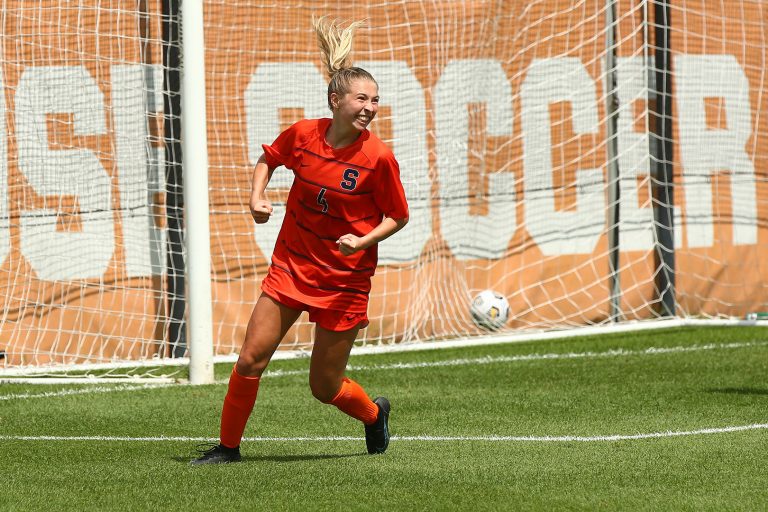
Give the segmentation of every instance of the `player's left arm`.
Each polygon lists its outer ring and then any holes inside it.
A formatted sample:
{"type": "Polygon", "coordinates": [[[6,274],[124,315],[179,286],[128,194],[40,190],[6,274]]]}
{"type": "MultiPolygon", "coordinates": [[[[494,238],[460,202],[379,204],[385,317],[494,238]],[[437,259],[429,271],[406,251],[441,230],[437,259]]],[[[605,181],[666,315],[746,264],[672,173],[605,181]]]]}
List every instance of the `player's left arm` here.
{"type": "Polygon", "coordinates": [[[346,256],[353,254],[358,251],[366,249],[386,239],[404,227],[408,222],[409,218],[407,217],[397,219],[385,217],[382,222],[363,237],[359,237],[353,234],[346,234],[340,237],[337,241],[341,253],[346,256]]]}

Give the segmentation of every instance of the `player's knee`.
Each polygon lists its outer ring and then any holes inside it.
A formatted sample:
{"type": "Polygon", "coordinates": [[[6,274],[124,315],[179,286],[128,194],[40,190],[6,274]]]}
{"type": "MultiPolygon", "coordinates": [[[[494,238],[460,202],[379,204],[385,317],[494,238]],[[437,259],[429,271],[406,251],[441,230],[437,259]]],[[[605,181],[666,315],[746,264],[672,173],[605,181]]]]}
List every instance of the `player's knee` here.
{"type": "Polygon", "coordinates": [[[258,357],[247,352],[241,352],[235,367],[238,374],[249,377],[260,377],[266,368],[268,361],[265,361],[258,357]]]}
{"type": "Polygon", "coordinates": [[[318,379],[314,379],[310,378],[310,389],[314,398],[323,403],[331,403],[338,392],[338,386],[332,383],[318,379]]]}

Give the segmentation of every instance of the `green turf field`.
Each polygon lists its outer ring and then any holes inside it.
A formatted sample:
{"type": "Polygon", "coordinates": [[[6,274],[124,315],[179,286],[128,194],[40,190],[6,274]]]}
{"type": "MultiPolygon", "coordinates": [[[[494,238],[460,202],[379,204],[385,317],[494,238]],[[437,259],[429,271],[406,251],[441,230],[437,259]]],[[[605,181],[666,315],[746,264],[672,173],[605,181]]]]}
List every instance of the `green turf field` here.
{"type": "Polygon", "coordinates": [[[353,357],[349,374],[373,396],[384,394],[392,401],[390,450],[382,456],[366,455],[361,424],[311,397],[307,383],[308,360],[273,361],[270,378],[264,377],[243,447],[244,463],[210,467],[189,467],[198,440],[216,436],[229,364],[216,368],[221,384],[194,387],[183,385],[152,388],[3,384],[0,393],[0,510],[298,510],[767,510],[768,502],[768,329],[755,327],[708,327],[675,329],[562,340],[353,357]]]}

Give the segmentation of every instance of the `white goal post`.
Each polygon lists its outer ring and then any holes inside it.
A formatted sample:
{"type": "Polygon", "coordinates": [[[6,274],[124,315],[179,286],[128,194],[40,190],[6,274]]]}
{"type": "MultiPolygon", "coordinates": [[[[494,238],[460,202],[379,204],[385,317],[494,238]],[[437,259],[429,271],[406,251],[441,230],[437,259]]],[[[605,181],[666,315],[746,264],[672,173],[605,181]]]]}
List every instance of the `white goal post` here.
{"type": "MultiPolygon", "coordinates": [[[[380,112],[371,129],[395,151],[410,207],[411,223],[380,246],[369,311],[371,325],[359,335],[356,351],[539,338],[557,333],[620,330],[702,322],[734,324],[768,311],[768,81],[764,64],[768,46],[768,8],[760,0],[606,0],[345,2],[336,0],[266,2],[222,0],[49,1],[10,0],[4,4],[0,59],[0,235],[0,380],[26,376],[92,375],[91,380],[167,376],[188,363],[192,383],[211,382],[214,360],[230,360],[237,354],[279,229],[292,172],[277,168],[268,191],[276,212],[268,224],[255,226],[248,212],[251,170],[264,144],[297,119],[328,116],[325,81],[310,20],[324,14],[344,20],[367,19],[354,41],[354,62],[374,74],[380,86],[380,112]],[[469,308],[472,298],[486,288],[502,294],[510,304],[509,320],[492,334],[473,323],[469,308]]],[[[283,340],[281,354],[311,350],[313,327],[304,314],[283,340]]]]}
{"type": "Polygon", "coordinates": [[[189,375],[191,384],[211,384],[214,378],[213,357],[213,339],[211,289],[211,267],[209,213],[205,205],[209,205],[208,182],[208,153],[207,148],[204,26],[203,0],[184,0],[181,5],[183,70],[181,84],[182,140],[184,168],[183,174],[187,249],[187,265],[189,289],[188,310],[189,375]]]}

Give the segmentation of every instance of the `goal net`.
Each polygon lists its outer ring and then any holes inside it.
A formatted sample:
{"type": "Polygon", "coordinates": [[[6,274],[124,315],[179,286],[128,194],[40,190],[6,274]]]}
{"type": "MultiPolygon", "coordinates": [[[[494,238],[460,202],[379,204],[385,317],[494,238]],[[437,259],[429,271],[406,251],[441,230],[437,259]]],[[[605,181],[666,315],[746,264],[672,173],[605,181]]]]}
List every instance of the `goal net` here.
{"type": "MultiPolygon", "coordinates": [[[[267,191],[276,211],[268,225],[255,225],[248,212],[251,170],[265,144],[298,119],[330,116],[311,18],[326,14],[344,20],[368,19],[354,41],[354,62],[374,74],[380,86],[381,104],[371,129],[392,148],[399,162],[412,217],[407,227],[382,244],[369,307],[370,326],[357,339],[361,346],[425,343],[487,335],[472,322],[468,306],[476,293],[489,288],[507,297],[511,313],[500,334],[536,332],[678,317],[728,319],[768,310],[768,77],[768,8],[759,0],[660,2],[637,0],[322,1],[245,2],[217,0],[204,1],[205,55],[180,55],[178,6],[174,0],[78,1],[8,0],[2,12],[0,124],[0,299],[2,306],[0,375],[164,362],[186,355],[187,274],[182,207],[209,210],[214,354],[225,356],[238,352],[280,225],[293,173],[278,167],[267,191]],[[183,205],[180,144],[179,77],[185,59],[205,59],[209,204],[183,205]]],[[[285,350],[310,349],[314,326],[303,315],[282,343],[285,350]]]]}

